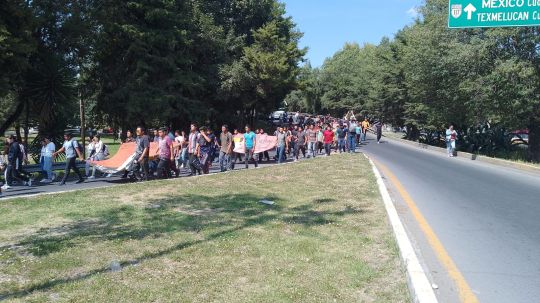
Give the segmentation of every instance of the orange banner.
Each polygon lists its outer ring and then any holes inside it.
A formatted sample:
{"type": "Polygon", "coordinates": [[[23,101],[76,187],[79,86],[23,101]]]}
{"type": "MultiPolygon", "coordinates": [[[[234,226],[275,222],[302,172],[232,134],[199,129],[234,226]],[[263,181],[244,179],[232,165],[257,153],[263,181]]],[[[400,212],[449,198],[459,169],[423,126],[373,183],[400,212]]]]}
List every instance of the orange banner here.
{"type": "MultiPolygon", "coordinates": [[[[133,159],[136,149],[136,142],[122,143],[116,154],[109,159],[104,160],[100,161],[92,161],[91,164],[97,167],[101,171],[110,171],[108,172],[120,171],[127,168],[132,163],[133,159]]],[[[149,156],[151,160],[157,156],[158,146],[158,142],[151,142],[150,146],[149,156]]]]}

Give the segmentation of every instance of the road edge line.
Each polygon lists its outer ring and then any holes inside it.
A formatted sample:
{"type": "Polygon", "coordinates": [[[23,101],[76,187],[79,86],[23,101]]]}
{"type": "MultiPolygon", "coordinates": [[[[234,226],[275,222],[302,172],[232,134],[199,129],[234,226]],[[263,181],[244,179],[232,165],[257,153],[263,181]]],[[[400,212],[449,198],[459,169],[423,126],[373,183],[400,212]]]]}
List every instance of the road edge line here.
{"type": "Polygon", "coordinates": [[[375,164],[368,156],[364,154],[371,166],[374,174],[377,180],[378,187],[386,210],[400,251],[400,255],[407,271],[409,289],[413,302],[422,303],[438,303],[435,293],[424,270],[421,265],[410,240],[400,219],[381,174],[375,164]]]}

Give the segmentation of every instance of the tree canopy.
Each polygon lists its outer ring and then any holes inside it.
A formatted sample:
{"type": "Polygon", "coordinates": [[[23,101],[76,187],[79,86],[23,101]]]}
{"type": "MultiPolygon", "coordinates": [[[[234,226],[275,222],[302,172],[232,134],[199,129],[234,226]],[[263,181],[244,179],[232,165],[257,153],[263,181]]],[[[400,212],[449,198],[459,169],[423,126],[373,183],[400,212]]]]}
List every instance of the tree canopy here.
{"type": "Polygon", "coordinates": [[[137,126],[157,126],[184,127],[194,120],[216,124],[228,121],[249,122],[257,113],[274,109],[297,84],[297,78],[306,50],[298,47],[301,35],[291,17],[286,17],[284,5],[275,0],[252,1],[248,0],[135,0],[131,1],[91,0],[34,1],[6,0],[0,9],[0,64],[2,71],[0,78],[0,129],[2,133],[10,127],[38,126],[41,135],[53,135],[70,125],[78,125],[79,101],[84,99],[85,115],[90,126],[106,125],[125,130],[137,126]]]}
{"type": "Polygon", "coordinates": [[[413,24],[403,28],[391,39],[385,38],[377,45],[348,43],[342,49],[326,60],[321,68],[313,69],[309,65],[299,78],[300,88],[287,96],[299,110],[310,110],[313,104],[321,104],[322,111],[339,116],[351,109],[359,114],[382,120],[395,126],[407,126],[408,136],[414,140],[421,131],[442,130],[452,122],[463,134],[486,124],[500,126],[508,133],[514,130],[529,129],[529,160],[540,161],[540,30],[536,27],[455,30],[447,28],[448,0],[427,0],[420,9],[421,15],[413,24]]]}

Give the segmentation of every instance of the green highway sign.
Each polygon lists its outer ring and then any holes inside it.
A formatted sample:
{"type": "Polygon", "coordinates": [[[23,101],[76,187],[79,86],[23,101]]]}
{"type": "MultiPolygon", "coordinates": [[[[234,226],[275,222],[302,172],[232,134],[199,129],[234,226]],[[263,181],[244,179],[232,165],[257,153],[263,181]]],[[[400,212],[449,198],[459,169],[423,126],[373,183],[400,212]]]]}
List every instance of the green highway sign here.
{"type": "Polygon", "coordinates": [[[529,26],[536,26],[540,25],[540,0],[449,0],[449,18],[448,24],[449,28],[465,28],[488,27],[506,27],[529,26]]]}

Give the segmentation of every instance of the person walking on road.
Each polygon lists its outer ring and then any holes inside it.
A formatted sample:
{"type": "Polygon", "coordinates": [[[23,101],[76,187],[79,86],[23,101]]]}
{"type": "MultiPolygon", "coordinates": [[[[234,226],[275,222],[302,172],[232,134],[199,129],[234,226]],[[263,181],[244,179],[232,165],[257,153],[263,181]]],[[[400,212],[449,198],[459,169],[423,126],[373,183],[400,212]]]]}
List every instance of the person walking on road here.
{"type": "Polygon", "coordinates": [[[322,154],[322,152],[324,149],[324,134],[323,136],[324,130],[322,125],[320,125],[318,126],[317,135],[317,149],[319,154],[322,154]]]}
{"type": "Polygon", "coordinates": [[[55,177],[52,169],[53,163],[53,154],[56,150],[55,143],[51,142],[49,138],[45,137],[42,142],[43,145],[41,151],[40,162],[42,166],[42,170],[45,174],[45,178],[40,182],[45,183],[50,183],[54,181],[55,177]]]}
{"type": "MultiPolygon", "coordinates": [[[[263,162],[263,159],[267,162],[271,161],[270,160],[269,152],[268,151],[264,151],[264,152],[259,153],[259,162],[263,162]]],[[[267,133],[263,130],[265,129],[260,129],[259,132],[260,135],[267,135],[267,133]]]]}
{"type": "Polygon", "coordinates": [[[136,150],[133,163],[132,170],[132,178],[138,181],[147,181],[149,177],[149,158],[150,142],[149,138],[145,133],[145,129],[142,127],[138,127],[136,130],[137,137],[135,141],[136,143],[136,150]],[[141,169],[143,174],[141,176],[141,169]]]}
{"type": "Polygon", "coordinates": [[[337,150],[340,154],[341,153],[346,151],[346,144],[347,130],[343,124],[340,124],[335,133],[337,137],[337,150]]]}
{"type": "Polygon", "coordinates": [[[32,186],[32,181],[26,175],[21,173],[19,166],[22,166],[24,156],[19,143],[17,142],[17,138],[13,135],[8,137],[9,148],[8,151],[8,165],[6,169],[6,178],[7,188],[11,187],[14,180],[22,181],[24,185],[32,186]]]}
{"type": "Polygon", "coordinates": [[[77,174],[79,180],[75,183],[78,184],[84,182],[84,178],[79,170],[76,165],[76,161],[77,155],[83,161],[83,156],[80,150],[78,142],[73,138],[71,134],[67,133],[64,136],[64,142],[62,148],[53,154],[53,157],[56,157],[59,153],[65,152],[66,158],[66,164],[65,168],[64,175],[59,185],[64,185],[68,177],[71,169],[77,174]]]}
{"type": "Polygon", "coordinates": [[[332,144],[334,140],[334,132],[332,131],[330,126],[328,125],[323,133],[324,147],[326,154],[326,156],[330,156],[331,154],[331,150],[332,144]]]}
{"type": "Polygon", "coordinates": [[[363,122],[361,124],[362,131],[361,138],[361,142],[365,142],[366,141],[366,137],[368,129],[370,128],[370,124],[367,118],[365,118],[363,122]]]}
{"type": "Polygon", "coordinates": [[[295,151],[294,153],[295,161],[298,161],[299,159],[300,152],[302,152],[303,156],[303,158],[306,158],[306,152],[307,136],[305,131],[304,131],[302,126],[299,126],[297,132],[297,140],[295,146],[295,151]]]}
{"type": "Polygon", "coordinates": [[[383,125],[381,121],[380,120],[376,122],[375,125],[374,125],[377,138],[377,143],[380,144],[382,135],[382,129],[383,125]]]}
{"type": "Polygon", "coordinates": [[[446,131],[446,134],[445,139],[447,147],[448,157],[454,157],[454,153],[456,148],[457,132],[454,129],[454,125],[453,127],[452,123],[446,131]]]}
{"type": "Polygon", "coordinates": [[[356,121],[357,120],[353,118],[350,122],[348,128],[348,149],[349,153],[355,153],[356,151],[356,140],[357,134],[356,132],[358,125],[356,121]]]}
{"type": "Polygon", "coordinates": [[[237,161],[242,162],[243,162],[242,155],[241,153],[235,152],[234,151],[235,148],[242,142],[243,138],[240,134],[238,130],[239,129],[234,129],[233,134],[233,142],[232,151],[233,151],[231,163],[231,170],[234,170],[237,161]]]}
{"type": "Polygon", "coordinates": [[[231,158],[233,142],[233,136],[229,131],[227,125],[222,125],[222,131],[220,135],[220,146],[219,161],[221,172],[224,172],[231,169],[231,158]]]}
{"type": "Polygon", "coordinates": [[[244,136],[245,150],[245,167],[247,170],[249,166],[249,162],[251,159],[254,163],[256,169],[258,166],[257,160],[255,158],[256,138],[256,134],[252,131],[251,132],[250,126],[246,125],[245,130],[244,136]]]}
{"type": "Polygon", "coordinates": [[[105,151],[104,153],[105,148],[104,144],[100,139],[99,135],[95,135],[92,139],[87,148],[88,152],[88,157],[86,161],[85,168],[85,174],[88,179],[94,179],[96,170],[95,166],[92,167],[92,172],[89,176],[90,170],[90,161],[100,161],[105,159],[105,151]]]}
{"type": "Polygon", "coordinates": [[[283,163],[285,160],[285,151],[287,150],[288,146],[287,134],[284,131],[283,127],[281,126],[277,128],[279,129],[278,130],[275,135],[276,135],[277,139],[276,159],[278,164],[283,163]]]}
{"type": "Polygon", "coordinates": [[[198,173],[200,176],[202,173],[202,167],[201,167],[197,157],[197,146],[200,135],[198,129],[197,124],[192,123],[190,127],[190,134],[188,140],[189,165],[191,170],[190,176],[196,175],[198,173]]]}
{"type": "Polygon", "coordinates": [[[158,133],[158,134],[161,139],[158,144],[158,150],[159,160],[156,171],[157,171],[157,178],[161,179],[165,179],[170,177],[171,170],[172,166],[172,162],[174,159],[173,155],[174,153],[173,146],[173,142],[167,132],[167,128],[161,128],[158,133]]]}
{"type": "Polygon", "coordinates": [[[210,127],[202,127],[200,133],[200,137],[198,143],[198,149],[199,159],[202,166],[202,170],[204,174],[209,174],[210,168],[212,163],[214,159],[216,143],[216,138],[212,131],[210,127]]]}
{"type": "MultiPolygon", "coordinates": [[[[125,138],[124,143],[129,143],[134,142],[136,141],[131,130],[127,130],[126,133],[126,140],[125,138]]],[[[121,178],[124,179],[128,178],[129,170],[126,169],[123,174],[121,178]]]]}
{"type": "Polygon", "coordinates": [[[317,133],[314,129],[314,125],[312,123],[308,128],[306,132],[307,139],[308,145],[308,157],[316,158],[317,148],[317,133]]]}

